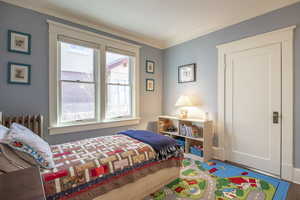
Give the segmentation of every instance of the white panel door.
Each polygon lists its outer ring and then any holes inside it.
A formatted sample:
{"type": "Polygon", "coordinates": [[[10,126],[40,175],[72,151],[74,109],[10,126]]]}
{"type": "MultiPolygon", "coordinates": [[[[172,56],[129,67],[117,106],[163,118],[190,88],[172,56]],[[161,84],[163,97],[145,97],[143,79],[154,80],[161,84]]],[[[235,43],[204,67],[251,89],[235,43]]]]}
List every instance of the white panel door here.
{"type": "Polygon", "coordinates": [[[279,116],[277,123],[275,114],[281,115],[281,44],[273,44],[273,45],[261,47],[253,49],[247,49],[227,55],[226,54],[225,97],[225,129],[229,150],[229,160],[251,167],[278,175],[280,175],[281,143],[281,121],[279,116]]]}

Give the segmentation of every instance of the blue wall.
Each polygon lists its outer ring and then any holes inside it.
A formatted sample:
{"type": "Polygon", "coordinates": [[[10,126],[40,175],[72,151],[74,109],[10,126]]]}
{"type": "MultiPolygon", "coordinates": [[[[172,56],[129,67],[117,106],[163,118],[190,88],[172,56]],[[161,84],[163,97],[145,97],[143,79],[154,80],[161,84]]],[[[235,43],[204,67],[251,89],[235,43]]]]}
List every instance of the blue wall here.
{"type": "MultiPolygon", "coordinates": [[[[36,114],[39,113],[45,117],[45,124],[46,138],[51,144],[75,140],[88,137],[92,137],[111,134],[117,131],[126,129],[132,127],[123,127],[99,130],[80,133],[65,134],[52,136],[48,135],[48,90],[48,29],[47,19],[74,26],[107,36],[111,36],[118,39],[123,39],[108,34],[75,24],[53,17],[45,15],[26,9],[0,2],[0,111],[7,115],[16,115],[22,113],[36,114]],[[27,55],[12,53],[7,51],[7,30],[9,29],[29,33],[32,35],[32,55],[27,55]],[[24,63],[32,65],[32,84],[29,86],[7,84],[7,63],[10,61],[24,63]]],[[[140,112],[142,120],[138,128],[146,128],[148,121],[152,121],[156,120],[157,116],[161,114],[162,109],[161,105],[162,99],[162,51],[148,46],[142,45],[140,53],[141,66],[140,73],[140,112]],[[156,73],[152,75],[145,73],[145,58],[156,61],[156,73]],[[145,78],[156,78],[156,85],[155,92],[145,92],[145,78]]]]}
{"type": "MultiPolygon", "coordinates": [[[[218,55],[216,45],[222,44],[263,33],[271,31],[292,25],[300,25],[300,3],[298,3],[249,20],[212,33],[164,50],[163,60],[164,71],[163,84],[164,88],[163,99],[163,114],[171,114],[175,111],[174,105],[178,95],[185,93],[192,95],[201,100],[201,107],[200,108],[213,114],[213,118],[216,119],[217,107],[217,67],[218,55]],[[193,62],[197,63],[197,82],[186,84],[177,84],[177,66],[193,62]]],[[[300,167],[300,29],[298,26],[295,32],[295,108],[294,112],[295,118],[295,130],[294,134],[295,146],[295,163],[297,167],[300,167]]]]}
{"type": "MultiPolygon", "coordinates": [[[[217,111],[217,52],[216,45],[233,41],[258,34],[267,32],[292,25],[300,25],[300,3],[298,3],[229,27],[184,43],[167,49],[162,51],[148,46],[143,45],[141,49],[141,63],[140,92],[141,112],[142,122],[138,128],[145,128],[148,122],[156,120],[157,115],[161,114],[162,106],[164,114],[174,114],[174,105],[177,98],[180,94],[191,94],[200,100],[202,110],[210,112],[215,119],[217,111]],[[193,62],[197,62],[197,82],[186,84],[177,84],[177,66],[193,62]],[[155,75],[149,75],[144,72],[144,63],[146,58],[156,61],[156,71],[155,75]],[[145,78],[156,78],[156,89],[154,93],[149,92],[145,92],[145,78]]],[[[7,114],[34,113],[32,114],[41,113],[46,117],[45,130],[47,130],[48,122],[48,28],[46,20],[49,19],[115,38],[122,39],[108,34],[75,24],[53,17],[45,15],[26,9],[0,2],[0,110],[7,114]],[[32,34],[32,55],[25,55],[7,52],[7,30],[10,29],[25,32],[32,34]],[[7,83],[7,61],[26,63],[32,65],[32,85],[28,86],[11,85],[7,83]]],[[[297,167],[300,167],[300,85],[300,29],[297,28],[295,34],[295,152],[295,162],[297,167]]],[[[84,138],[110,134],[128,127],[119,127],[121,128],[105,129],[80,133],[76,133],[50,136],[46,133],[46,139],[51,143],[59,143],[84,138]]]]}

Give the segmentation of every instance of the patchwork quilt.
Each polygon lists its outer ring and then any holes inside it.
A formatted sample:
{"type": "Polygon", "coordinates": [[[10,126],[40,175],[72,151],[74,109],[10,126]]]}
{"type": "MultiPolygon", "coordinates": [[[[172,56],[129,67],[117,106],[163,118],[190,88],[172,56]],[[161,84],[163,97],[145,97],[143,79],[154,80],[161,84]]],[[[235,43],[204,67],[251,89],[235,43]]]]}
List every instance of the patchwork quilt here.
{"type": "Polygon", "coordinates": [[[54,156],[55,168],[51,170],[41,169],[41,173],[44,185],[45,192],[48,199],[59,199],[67,197],[72,197],[72,193],[80,193],[92,187],[93,185],[102,184],[111,178],[115,178],[134,169],[152,165],[158,160],[155,160],[156,154],[152,147],[137,140],[124,135],[114,135],[110,136],[106,136],[88,139],[57,145],[50,146],[54,156]]]}

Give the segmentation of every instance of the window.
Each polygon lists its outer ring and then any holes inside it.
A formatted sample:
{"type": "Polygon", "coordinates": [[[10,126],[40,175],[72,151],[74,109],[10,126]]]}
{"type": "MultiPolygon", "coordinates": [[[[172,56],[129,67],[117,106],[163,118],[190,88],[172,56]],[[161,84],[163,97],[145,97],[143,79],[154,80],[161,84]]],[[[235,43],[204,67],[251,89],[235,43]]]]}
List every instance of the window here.
{"type": "Polygon", "coordinates": [[[61,105],[60,112],[60,123],[72,122],[76,122],[94,120],[96,119],[96,91],[95,68],[95,56],[96,50],[91,48],[81,46],[64,42],[59,42],[60,54],[60,89],[61,87],[60,96],[61,105]]]}
{"type": "Polygon", "coordinates": [[[50,134],[73,132],[112,127],[137,124],[139,122],[138,115],[138,97],[139,86],[138,77],[139,73],[138,66],[139,47],[123,42],[71,27],[54,22],[48,21],[49,25],[50,38],[49,73],[49,86],[50,134]]]}
{"type": "Polygon", "coordinates": [[[130,56],[112,52],[108,51],[106,53],[106,82],[107,94],[106,119],[120,118],[129,117],[132,115],[131,104],[132,103],[131,98],[132,91],[131,86],[132,88],[131,75],[131,70],[133,63],[133,58],[130,56]]]}

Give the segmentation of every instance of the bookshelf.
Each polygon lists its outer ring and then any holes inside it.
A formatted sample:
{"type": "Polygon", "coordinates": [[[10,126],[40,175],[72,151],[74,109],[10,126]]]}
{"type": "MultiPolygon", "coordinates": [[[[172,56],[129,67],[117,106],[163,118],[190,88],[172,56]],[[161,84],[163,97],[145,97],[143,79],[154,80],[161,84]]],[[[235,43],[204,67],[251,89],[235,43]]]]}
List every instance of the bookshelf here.
{"type": "Polygon", "coordinates": [[[172,116],[158,116],[158,133],[169,136],[175,139],[182,147],[184,151],[186,157],[198,160],[205,161],[212,159],[212,150],[213,128],[213,121],[209,120],[195,119],[182,119],[172,116]]]}

